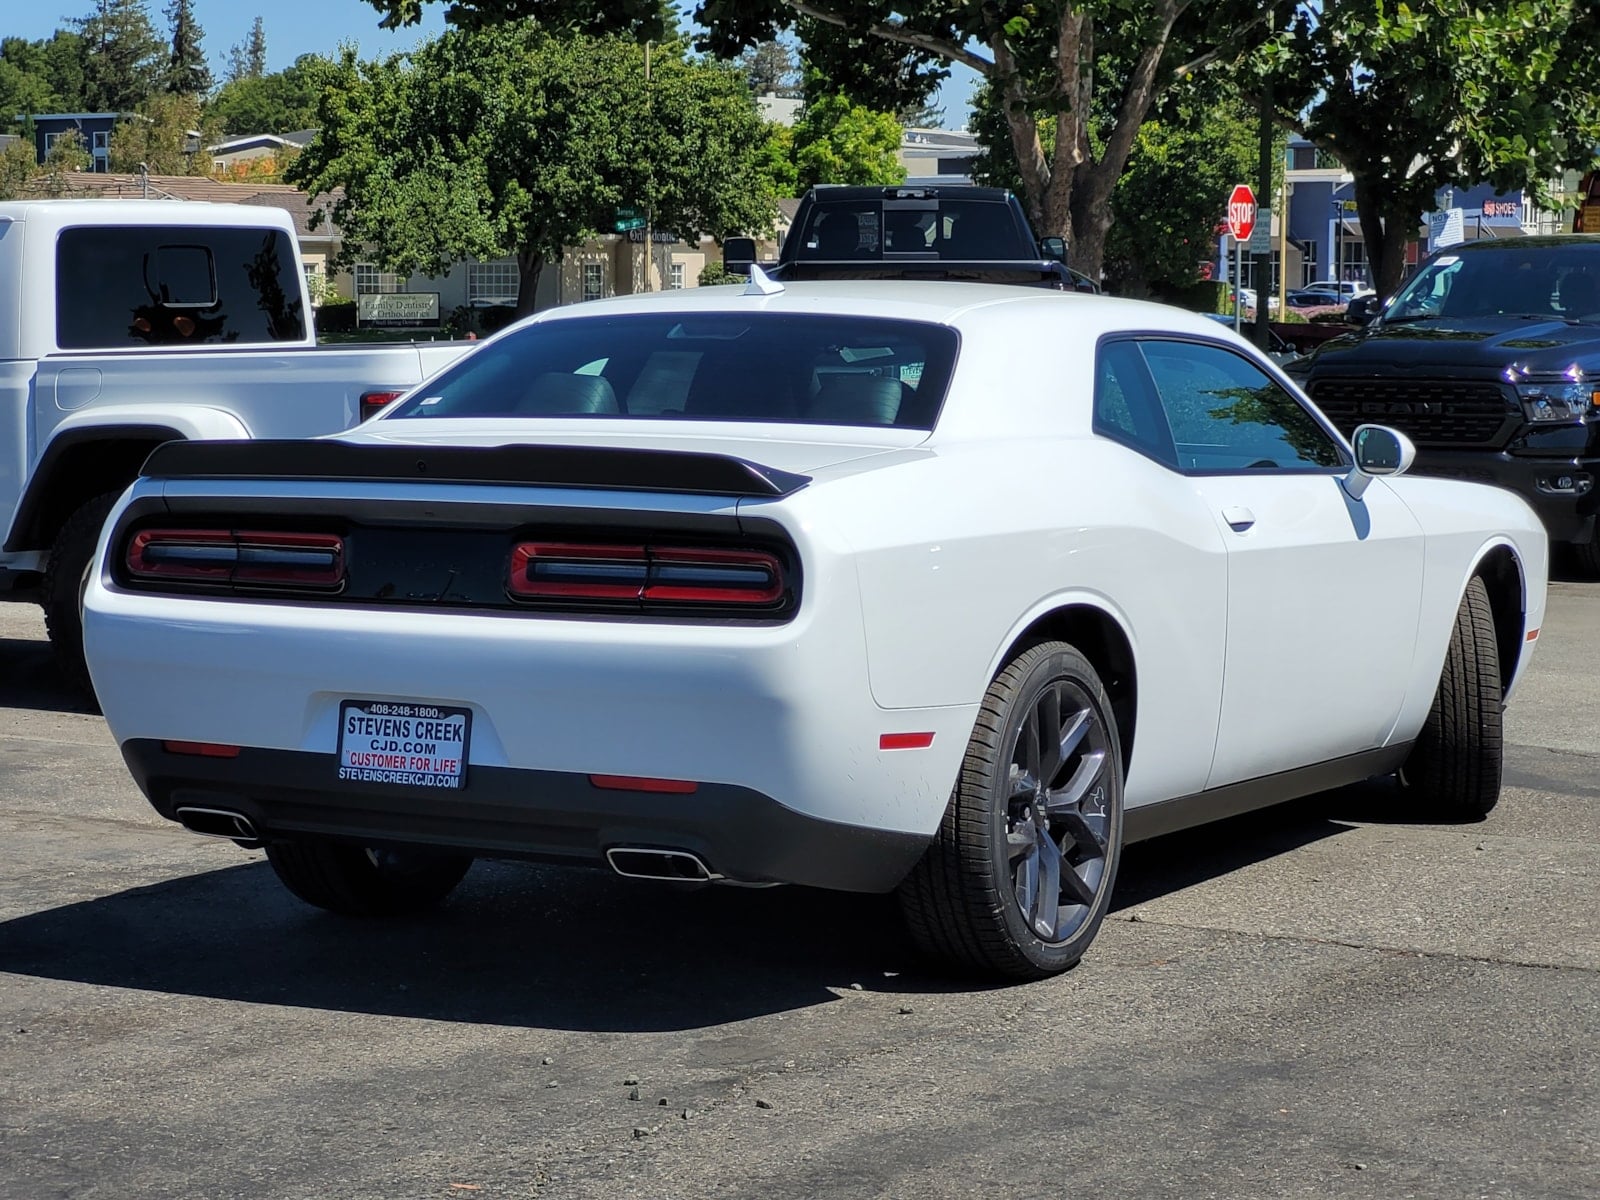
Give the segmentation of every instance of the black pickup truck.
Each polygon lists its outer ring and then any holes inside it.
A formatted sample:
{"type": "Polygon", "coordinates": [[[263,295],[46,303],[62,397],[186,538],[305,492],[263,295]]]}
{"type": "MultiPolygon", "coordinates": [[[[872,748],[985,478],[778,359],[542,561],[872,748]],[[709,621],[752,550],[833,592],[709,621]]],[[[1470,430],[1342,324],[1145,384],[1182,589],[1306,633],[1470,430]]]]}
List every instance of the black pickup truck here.
{"type": "MultiPolygon", "coordinates": [[[[1066,247],[1062,238],[1035,238],[1019,201],[1010,190],[970,186],[906,187],[821,185],[810,189],[801,202],[775,263],[757,263],[770,278],[784,282],[823,279],[939,279],[1020,284],[1090,292],[1101,290],[1091,279],[1065,266],[1066,247]]],[[[755,243],[749,238],[729,238],[724,247],[724,266],[734,274],[746,274],[755,257],[755,243]]]]}
{"type": "Polygon", "coordinates": [[[1390,303],[1352,303],[1352,318],[1366,323],[1358,332],[1330,341],[1288,368],[1327,416],[1347,434],[1364,421],[1388,425],[1406,433],[1419,448],[1415,471],[1494,483],[1520,493],[1540,513],[1554,546],[1571,545],[1579,570],[1600,579],[1597,478],[1600,474],[1600,236],[1558,235],[1465,243],[1434,253],[1390,303]]]}

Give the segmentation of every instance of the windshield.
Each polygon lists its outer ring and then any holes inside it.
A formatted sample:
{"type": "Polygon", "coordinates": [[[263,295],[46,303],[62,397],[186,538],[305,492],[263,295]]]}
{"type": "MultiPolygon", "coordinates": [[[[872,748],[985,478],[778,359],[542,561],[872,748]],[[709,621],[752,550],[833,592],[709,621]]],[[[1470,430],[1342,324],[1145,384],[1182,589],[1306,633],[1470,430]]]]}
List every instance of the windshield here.
{"type": "Polygon", "coordinates": [[[1383,318],[1388,322],[1444,317],[1528,316],[1549,319],[1600,321],[1600,241],[1593,245],[1569,243],[1532,246],[1506,245],[1490,250],[1440,254],[1425,265],[1388,307],[1383,318]]]}
{"type": "Polygon", "coordinates": [[[866,200],[856,202],[817,204],[793,256],[799,260],[835,261],[909,254],[931,259],[955,261],[1005,260],[1034,257],[1026,237],[1018,231],[1009,206],[1001,202],[964,200],[866,200]]]}
{"type": "Polygon", "coordinates": [[[668,314],[581,317],[534,324],[508,334],[445,371],[384,419],[463,417],[548,417],[798,423],[932,429],[955,361],[958,335],[949,327],[920,322],[852,317],[677,312],[668,314]]]}

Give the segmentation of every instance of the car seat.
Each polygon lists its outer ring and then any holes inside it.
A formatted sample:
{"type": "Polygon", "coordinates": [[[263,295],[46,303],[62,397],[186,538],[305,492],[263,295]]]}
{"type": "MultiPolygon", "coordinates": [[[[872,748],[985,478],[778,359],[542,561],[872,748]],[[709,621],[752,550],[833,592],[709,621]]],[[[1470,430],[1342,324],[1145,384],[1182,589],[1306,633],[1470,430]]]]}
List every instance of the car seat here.
{"type": "Polygon", "coordinates": [[[620,410],[612,385],[604,377],[556,372],[537,375],[512,411],[517,415],[601,415],[618,414],[620,410]]]}
{"type": "Polygon", "coordinates": [[[1558,297],[1563,313],[1569,317],[1600,311],[1600,284],[1585,270],[1575,270],[1567,273],[1559,284],[1558,297]]]}
{"type": "Polygon", "coordinates": [[[807,415],[809,420],[822,423],[857,425],[894,425],[901,403],[903,390],[899,379],[865,375],[835,374],[824,377],[817,393],[811,402],[807,415]]]}

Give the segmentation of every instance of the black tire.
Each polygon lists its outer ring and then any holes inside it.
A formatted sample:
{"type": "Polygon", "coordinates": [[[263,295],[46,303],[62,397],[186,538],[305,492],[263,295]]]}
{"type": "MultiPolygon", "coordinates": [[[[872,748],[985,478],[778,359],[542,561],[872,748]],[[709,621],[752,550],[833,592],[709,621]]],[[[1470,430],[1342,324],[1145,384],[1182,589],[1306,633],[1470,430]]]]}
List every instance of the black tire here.
{"type": "Polygon", "coordinates": [[[1600,526],[1587,542],[1571,544],[1571,559],[1578,573],[1586,580],[1600,580],[1600,526]]]}
{"type": "Polygon", "coordinates": [[[1109,907],[1123,840],[1122,761],[1111,704],[1091,663],[1071,645],[1048,641],[1023,650],[999,674],[988,689],[942,824],[925,854],[899,889],[900,903],[912,938],[925,953],[965,969],[1015,979],[1038,979],[1073,968],[1090,945],[1109,907]],[[1060,853],[1053,919],[1047,885],[1051,844],[1060,853]],[[1036,741],[1029,759],[1029,731],[1055,727],[1053,766],[1046,737],[1036,741]],[[1080,717],[1088,723],[1068,752],[1062,753],[1080,717]],[[1035,772],[1018,769],[1019,761],[1040,763],[1035,772]]]}
{"type": "Polygon", "coordinates": [[[1402,773],[1415,807],[1425,815],[1456,820],[1482,819],[1496,806],[1501,788],[1503,692],[1498,657],[1498,644],[1489,597],[1482,578],[1471,579],[1458,610],[1436,696],[1425,723],[1402,773]]]}
{"type": "Polygon", "coordinates": [[[344,915],[374,917],[409,915],[431,909],[441,903],[463,878],[474,861],[470,856],[421,849],[389,850],[309,838],[301,840],[268,842],[265,855],[282,883],[297,897],[311,905],[344,915]]]}
{"type": "Polygon", "coordinates": [[[121,492],[105,492],[87,501],[72,514],[57,533],[48,560],[43,582],[42,595],[47,631],[58,668],[68,683],[88,700],[94,701],[94,693],[84,656],[81,604],[86,575],[107,515],[121,492]]]}

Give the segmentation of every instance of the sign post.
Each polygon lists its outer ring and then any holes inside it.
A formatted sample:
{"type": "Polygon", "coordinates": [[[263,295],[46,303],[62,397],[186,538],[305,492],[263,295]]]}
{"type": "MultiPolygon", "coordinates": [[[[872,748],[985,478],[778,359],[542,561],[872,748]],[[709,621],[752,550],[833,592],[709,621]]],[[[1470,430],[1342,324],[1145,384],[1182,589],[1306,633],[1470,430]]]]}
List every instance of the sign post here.
{"type": "Polygon", "coordinates": [[[1241,329],[1243,306],[1241,285],[1242,275],[1243,245],[1250,237],[1255,227],[1257,214],[1256,198],[1251,188],[1245,184],[1238,184],[1230,194],[1227,211],[1227,219],[1229,231],[1234,240],[1235,254],[1235,274],[1234,279],[1235,301],[1234,325],[1237,332],[1241,329]]]}

